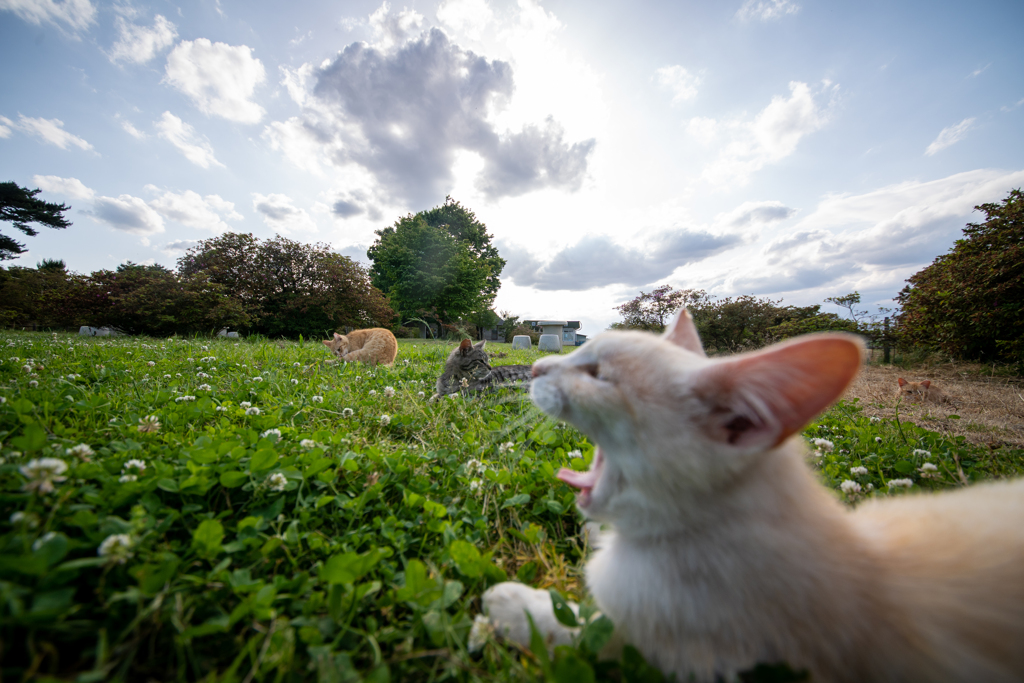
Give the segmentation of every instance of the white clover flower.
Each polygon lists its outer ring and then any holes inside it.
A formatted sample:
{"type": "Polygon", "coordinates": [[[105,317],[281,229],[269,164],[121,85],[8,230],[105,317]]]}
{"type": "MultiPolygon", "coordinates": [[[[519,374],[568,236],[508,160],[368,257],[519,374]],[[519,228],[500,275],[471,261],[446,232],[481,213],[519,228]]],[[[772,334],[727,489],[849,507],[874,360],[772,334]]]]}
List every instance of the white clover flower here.
{"type": "Polygon", "coordinates": [[[201,379],[205,379],[210,377],[210,375],[204,372],[198,372],[196,376],[201,379]]]}
{"type": "Polygon", "coordinates": [[[353,416],[354,412],[351,408],[345,408],[342,412],[342,416],[345,418],[351,417],[353,416]]]}
{"type": "Polygon", "coordinates": [[[391,386],[386,386],[383,392],[385,397],[392,398],[395,394],[395,389],[391,386]]]}
{"type": "Polygon", "coordinates": [[[882,419],[876,416],[871,416],[869,419],[870,423],[880,423],[882,419]]]}
{"type": "Polygon", "coordinates": [[[175,373],[175,377],[180,377],[178,378],[182,377],[181,373],[175,373]]]}
{"type": "Polygon", "coordinates": [[[420,398],[424,398],[425,396],[425,392],[423,391],[419,391],[416,395],[420,398]]]}
{"type": "Polygon", "coordinates": [[[252,378],[252,381],[257,382],[262,382],[263,380],[263,378],[261,376],[257,376],[252,378]]]}
{"type": "Polygon", "coordinates": [[[302,448],[309,449],[316,447],[316,442],[311,439],[304,439],[300,441],[300,445],[302,448]]]}
{"type": "Polygon", "coordinates": [[[323,396],[317,395],[315,395],[311,397],[311,401],[314,403],[322,403],[324,399],[323,400],[323,396]]]}
{"type": "Polygon", "coordinates": [[[206,351],[210,350],[209,349],[209,347],[204,345],[202,347],[201,345],[201,350],[206,351]]]}
{"type": "Polygon", "coordinates": [[[29,512],[18,511],[11,514],[9,520],[12,525],[16,525],[23,522],[28,528],[33,529],[38,526],[38,516],[33,513],[29,512]]]}
{"type": "Polygon", "coordinates": [[[272,428],[265,431],[261,434],[261,438],[266,438],[270,436],[276,436],[279,441],[282,435],[280,430],[276,428],[272,428]]]}
{"type": "Polygon", "coordinates": [[[375,391],[377,390],[370,390],[369,392],[369,396],[375,396],[377,392],[375,391]]]}
{"type": "Polygon", "coordinates": [[[175,402],[186,402],[195,401],[196,397],[193,395],[183,395],[175,398],[175,402]]]}
{"type": "Polygon", "coordinates": [[[166,374],[162,377],[165,379],[170,379],[173,377],[169,374],[166,374]]]}
{"type": "Polygon", "coordinates": [[[448,395],[448,398],[452,400],[456,400],[459,396],[457,393],[453,393],[448,395]]]}
{"type": "Polygon", "coordinates": [[[122,470],[124,472],[130,469],[135,469],[140,473],[146,469],[147,465],[145,461],[138,459],[131,459],[124,463],[122,470]]]}
{"type": "Polygon", "coordinates": [[[7,398],[2,396],[0,396],[0,405],[2,405],[6,403],[7,402],[7,398]]]}
{"type": "Polygon", "coordinates": [[[247,408],[251,407],[251,403],[247,401],[244,401],[239,404],[241,408],[247,408]]]}
{"type": "Polygon", "coordinates": [[[472,492],[476,492],[480,490],[481,485],[481,481],[478,479],[474,479],[469,482],[469,490],[472,492]]]}
{"type": "Polygon", "coordinates": [[[215,410],[219,412],[225,412],[229,409],[225,406],[216,406],[215,410]]]}
{"type": "Polygon", "coordinates": [[[582,458],[582,454],[580,450],[572,450],[567,453],[567,457],[571,459],[575,459],[582,458]]]}
{"type": "Polygon", "coordinates": [[[937,472],[938,468],[936,464],[930,462],[926,462],[921,466],[920,471],[928,473],[937,472]]]}
{"type": "Polygon", "coordinates": [[[925,450],[921,449],[915,449],[912,454],[916,457],[918,456],[925,457],[930,457],[931,455],[930,451],[925,450]]]}
{"type": "Polygon", "coordinates": [[[133,482],[137,481],[137,475],[133,474],[123,474],[119,479],[119,483],[126,483],[133,482]]]}
{"type": "Polygon", "coordinates": [[[245,414],[250,416],[259,415],[261,411],[258,407],[250,407],[245,410],[245,414]]]}
{"type": "Polygon", "coordinates": [[[107,537],[99,546],[97,553],[100,557],[106,557],[110,563],[124,564],[132,555],[130,551],[132,544],[132,538],[127,534],[115,534],[107,537]]]}
{"type": "Polygon", "coordinates": [[[467,642],[467,648],[470,653],[475,653],[482,649],[489,637],[495,631],[488,617],[482,614],[478,614],[474,619],[467,642]]]}
{"type": "Polygon", "coordinates": [[[855,466],[850,469],[851,474],[858,476],[868,475],[868,468],[861,466],[855,466]]]}
{"type": "Polygon", "coordinates": [[[469,387],[469,383],[468,378],[462,378],[460,382],[460,387],[464,389],[468,389],[469,387]]]}
{"type": "Polygon", "coordinates": [[[361,376],[357,375],[355,377],[356,382],[357,381],[361,380],[361,376]]]}
{"type": "Polygon", "coordinates": [[[30,480],[22,487],[27,491],[36,491],[40,493],[51,493],[54,489],[54,483],[59,483],[65,481],[67,477],[61,476],[67,469],[67,465],[63,460],[56,458],[41,458],[32,460],[19,468],[20,472],[30,480]]]}
{"type": "Polygon", "coordinates": [[[38,550],[49,541],[57,537],[57,532],[50,531],[45,534],[39,538],[33,543],[32,548],[34,552],[38,550]]]}
{"type": "Polygon", "coordinates": [[[293,365],[293,367],[301,367],[301,363],[299,362],[294,362],[293,365]]]}
{"type": "Polygon", "coordinates": [[[95,454],[95,453],[88,444],[81,443],[67,450],[68,455],[85,459],[95,454]]]}
{"type": "Polygon", "coordinates": [[[892,479],[887,482],[887,486],[891,489],[897,487],[901,487],[908,488],[913,486],[913,481],[908,478],[902,478],[900,479],[892,479]]]}
{"type": "Polygon", "coordinates": [[[391,421],[391,417],[386,414],[382,414],[379,420],[381,426],[388,426],[391,421]]]}
{"type": "Polygon", "coordinates": [[[212,386],[208,384],[202,384],[197,387],[197,390],[202,391],[212,391],[212,386]]]}
{"type": "Polygon", "coordinates": [[[142,433],[155,433],[160,429],[161,425],[157,415],[149,415],[138,419],[138,431],[142,433]]]}
{"type": "MultiPolygon", "coordinates": [[[[514,442],[506,442],[499,445],[499,453],[502,454],[506,453],[514,447],[514,442]]],[[[576,453],[580,453],[577,450],[576,453]]]]}
{"type": "Polygon", "coordinates": [[[32,371],[32,367],[31,366],[26,364],[22,366],[22,370],[26,373],[30,373],[32,371]]]}
{"type": "Polygon", "coordinates": [[[876,443],[882,443],[882,438],[876,436],[874,440],[875,440],[876,443]]]}
{"type": "Polygon", "coordinates": [[[30,387],[34,388],[38,387],[38,383],[39,384],[37,380],[32,380],[28,383],[30,387]]]}
{"type": "Polygon", "coordinates": [[[841,483],[840,488],[843,492],[847,494],[858,493],[861,491],[861,485],[854,481],[846,479],[841,483]]]}
{"type": "Polygon", "coordinates": [[[291,381],[291,384],[296,385],[299,383],[298,379],[293,378],[289,381],[291,381]]]}
{"type": "Polygon", "coordinates": [[[284,491],[287,485],[287,480],[284,474],[278,472],[271,475],[267,480],[267,485],[270,490],[278,492],[284,491]]]}
{"type": "Polygon", "coordinates": [[[832,452],[834,449],[834,445],[832,441],[825,439],[820,438],[816,438],[811,440],[812,444],[817,448],[825,452],[832,452]]]}
{"type": "Polygon", "coordinates": [[[153,361],[148,361],[146,366],[153,367],[157,364],[153,361]]]}
{"type": "Polygon", "coordinates": [[[187,357],[187,362],[193,363],[194,361],[194,359],[190,357],[188,359],[187,357]]]}

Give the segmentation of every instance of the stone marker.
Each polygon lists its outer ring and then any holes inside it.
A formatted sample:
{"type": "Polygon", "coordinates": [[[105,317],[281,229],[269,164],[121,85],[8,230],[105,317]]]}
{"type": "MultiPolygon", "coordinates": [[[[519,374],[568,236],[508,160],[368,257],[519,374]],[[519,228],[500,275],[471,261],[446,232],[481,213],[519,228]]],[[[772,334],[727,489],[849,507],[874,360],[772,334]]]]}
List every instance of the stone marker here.
{"type": "Polygon", "coordinates": [[[102,337],[111,336],[112,332],[109,328],[98,328],[87,326],[80,326],[79,335],[90,336],[98,336],[102,337]]]}
{"type": "Polygon", "coordinates": [[[554,334],[542,334],[539,339],[538,348],[541,351],[561,352],[561,340],[560,335],[554,334]]]}
{"type": "Polygon", "coordinates": [[[532,346],[531,338],[527,335],[515,335],[512,342],[512,350],[521,349],[530,349],[532,346]]]}

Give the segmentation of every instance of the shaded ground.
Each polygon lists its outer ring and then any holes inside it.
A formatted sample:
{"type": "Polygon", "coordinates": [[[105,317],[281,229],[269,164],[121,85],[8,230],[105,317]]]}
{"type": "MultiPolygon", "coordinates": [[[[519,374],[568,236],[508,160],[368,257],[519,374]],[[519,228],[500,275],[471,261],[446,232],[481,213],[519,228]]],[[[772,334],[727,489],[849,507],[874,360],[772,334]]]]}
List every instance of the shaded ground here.
{"type": "Polygon", "coordinates": [[[889,366],[866,366],[847,392],[845,399],[859,398],[866,415],[892,417],[898,414],[900,418],[917,424],[922,427],[947,434],[964,436],[970,442],[996,448],[1005,446],[1024,449],[1024,377],[987,377],[977,374],[977,367],[963,368],[951,364],[923,369],[910,370],[889,366]],[[930,380],[954,400],[951,404],[897,402],[897,380],[900,376],[910,381],[930,380]],[[960,415],[959,419],[950,419],[949,415],[960,415]]]}

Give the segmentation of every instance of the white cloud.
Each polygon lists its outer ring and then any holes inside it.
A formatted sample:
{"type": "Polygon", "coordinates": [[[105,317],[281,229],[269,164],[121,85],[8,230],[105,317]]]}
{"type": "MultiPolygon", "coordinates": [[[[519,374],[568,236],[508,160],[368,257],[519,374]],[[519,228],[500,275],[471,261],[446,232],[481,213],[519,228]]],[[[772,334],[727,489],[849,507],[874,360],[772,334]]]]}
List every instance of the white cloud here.
{"type": "MultiPolygon", "coordinates": [[[[717,122],[706,119],[694,119],[690,121],[690,130],[706,139],[709,133],[729,131],[733,137],[720,152],[717,159],[704,169],[702,177],[714,183],[744,185],[751,175],[769,164],[776,163],[793,153],[802,138],[824,126],[829,116],[829,107],[819,104],[807,83],[790,82],[790,97],[777,96],[750,121],[717,122]]],[[[834,94],[838,87],[825,82],[825,90],[834,94]]]]}
{"type": "Polygon", "coordinates": [[[258,193],[253,193],[253,209],[263,215],[265,223],[273,229],[287,233],[300,232],[317,232],[316,223],[305,210],[294,206],[290,197],[282,194],[270,194],[265,196],[258,193]]]}
{"type": "Polygon", "coordinates": [[[973,126],[976,119],[974,117],[965,119],[959,123],[942,129],[934,141],[926,148],[925,155],[930,156],[960,141],[973,126]]]}
{"type": "Polygon", "coordinates": [[[172,143],[191,162],[203,168],[208,168],[212,165],[224,167],[224,165],[215,158],[214,152],[208,140],[199,138],[194,128],[166,110],[160,120],[153,123],[158,131],[158,136],[172,143]]]}
{"type": "Polygon", "coordinates": [[[785,205],[778,201],[769,201],[755,202],[747,201],[731,211],[721,214],[716,217],[715,223],[733,228],[742,228],[748,226],[762,226],[784,220],[795,214],[796,210],[785,205]]]}
{"type": "Polygon", "coordinates": [[[199,240],[175,240],[162,246],[161,249],[164,253],[174,256],[186,251],[199,244],[199,240]]]}
{"type": "Polygon", "coordinates": [[[19,121],[15,123],[6,118],[2,119],[4,124],[39,138],[45,142],[51,144],[66,150],[70,144],[86,151],[93,150],[93,146],[82,138],[63,130],[64,122],[58,119],[31,118],[19,114],[19,121]]]}
{"type": "Polygon", "coordinates": [[[95,23],[96,9],[89,0],[0,0],[0,10],[5,10],[13,12],[23,20],[36,25],[40,25],[44,22],[59,26],[63,24],[75,31],[87,29],[91,23],[95,23]]]}
{"type": "Polygon", "coordinates": [[[465,36],[473,40],[480,40],[483,33],[493,20],[494,14],[486,0],[447,0],[438,7],[437,17],[440,22],[457,34],[465,36]]]}
{"type": "Polygon", "coordinates": [[[123,129],[135,138],[140,140],[144,139],[148,136],[141,131],[138,130],[131,122],[127,121],[122,121],[121,124],[123,129]]]}
{"type": "Polygon", "coordinates": [[[282,122],[271,122],[264,130],[262,136],[269,144],[273,150],[282,152],[288,161],[299,168],[318,175],[323,173],[319,160],[322,145],[311,131],[307,129],[302,119],[296,117],[292,117],[282,122]]]}
{"type": "Polygon", "coordinates": [[[673,95],[672,104],[678,104],[696,97],[702,77],[696,74],[691,73],[684,67],[680,65],[660,67],[656,72],[654,77],[658,84],[673,95]]]}
{"type": "Polygon", "coordinates": [[[60,194],[79,199],[92,199],[95,195],[94,191],[86,186],[76,178],[67,178],[51,175],[34,175],[32,180],[34,184],[44,191],[60,194]]]}
{"type": "Polygon", "coordinates": [[[118,40],[112,47],[108,56],[112,62],[124,61],[142,64],[148,62],[159,52],[171,45],[177,36],[177,32],[174,24],[161,15],[156,16],[152,27],[141,26],[131,23],[121,15],[115,18],[119,36],[118,40]]]}
{"type": "MultiPolygon", "coordinates": [[[[232,202],[227,201],[216,195],[208,195],[204,197],[193,191],[188,190],[179,194],[167,191],[157,198],[150,201],[149,205],[163,217],[191,227],[218,232],[229,231],[230,227],[224,220],[240,220],[244,217],[236,211],[232,202]]],[[[146,190],[159,191],[155,186],[148,185],[146,190]]]]}
{"type": "Polygon", "coordinates": [[[11,120],[6,117],[0,116],[0,139],[9,138],[12,134],[12,128],[15,124],[11,120]]]}
{"type": "Polygon", "coordinates": [[[382,4],[369,18],[369,27],[373,32],[376,39],[375,47],[385,51],[403,43],[420,30],[423,24],[423,16],[410,9],[404,9],[395,15],[390,12],[390,4],[385,0],[382,4]]]}
{"type": "Polygon", "coordinates": [[[266,77],[263,65],[259,59],[253,57],[248,45],[233,46],[201,38],[194,41],[182,41],[169,54],[166,66],[166,81],[192,99],[193,103],[204,113],[243,123],[258,123],[264,115],[264,109],[251,99],[257,86],[265,81],[266,77]]]}
{"type": "Polygon", "coordinates": [[[89,214],[116,229],[130,233],[144,236],[164,232],[164,225],[162,217],[142,199],[127,194],[123,194],[116,198],[102,196],[96,199],[89,214]]]}
{"type": "Polygon", "coordinates": [[[743,21],[754,19],[764,21],[778,19],[786,15],[798,13],[800,6],[788,0],[746,0],[737,12],[736,16],[743,21]]]}

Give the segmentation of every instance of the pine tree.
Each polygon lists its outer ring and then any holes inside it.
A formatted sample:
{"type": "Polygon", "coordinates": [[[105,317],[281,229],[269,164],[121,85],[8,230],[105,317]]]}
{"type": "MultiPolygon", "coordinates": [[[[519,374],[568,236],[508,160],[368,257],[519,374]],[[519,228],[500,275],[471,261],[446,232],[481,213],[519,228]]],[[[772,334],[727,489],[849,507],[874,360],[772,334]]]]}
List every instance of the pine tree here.
{"type": "MultiPolygon", "coordinates": [[[[63,203],[59,204],[36,199],[35,195],[40,193],[39,189],[30,190],[19,186],[14,182],[2,182],[0,186],[0,221],[8,221],[16,228],[28,236],[35,236],[39,232],[28,224],[35,223],[56,229],[65,229],[72,223],[64,218],[63,213],[71,208],[63,203]]],[[[6,235],[0,234],[0,261],[13,259],[27,250],[24,245],[6,235]]]]}

